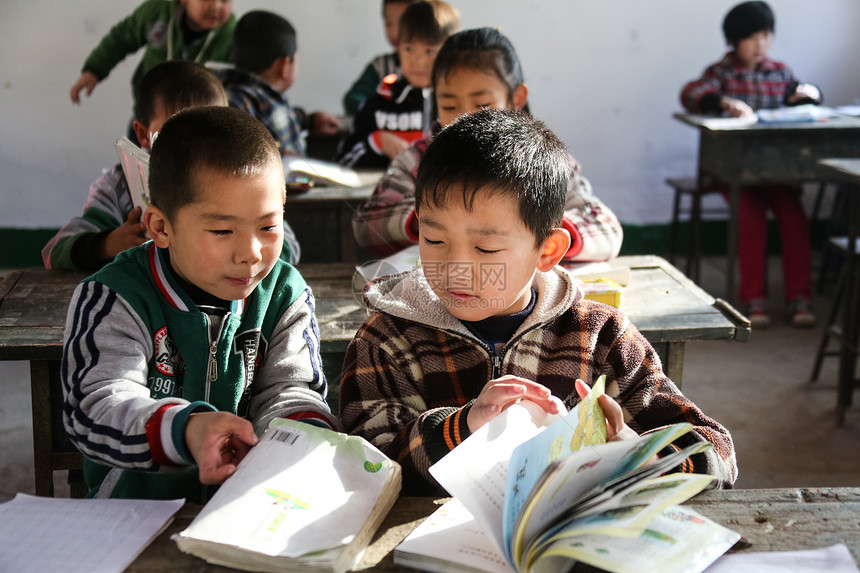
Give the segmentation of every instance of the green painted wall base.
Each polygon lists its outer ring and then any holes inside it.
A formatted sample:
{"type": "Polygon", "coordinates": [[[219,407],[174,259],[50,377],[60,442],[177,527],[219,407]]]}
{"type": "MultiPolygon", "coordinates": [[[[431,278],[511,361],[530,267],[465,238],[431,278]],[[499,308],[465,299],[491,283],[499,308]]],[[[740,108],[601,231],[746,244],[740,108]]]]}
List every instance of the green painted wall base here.
{"type": "MultiPolygon", "coordinates": [[[[48,240],[56,233],[56,229],[25,229],[3,228],[0,231],[0,268],[14,268],[42,266],[41,249],[48,240]]],[[[657,225],[624,225],[624,240],[621,255],[654,254],[666,257],[669,253],[671,229],[669,224],[657,225]]],[[[702,225],[701,248],[703,254],[708,256],[725,254],[726,231],[727,227],[726,221],[705,221],[702,225]]],[[[825,239],[826,224],[822,221],[818,221],[813,225],[812,240],[814,247],[821,245],[825,239]]],[[[769,251],[774,254],[779,252],[778,228],[772,220],[769,227],[769,251]]],[[[687,226],[686,221],[679,225],[678,251],[681,256],[686,249],[687,226]]]]}

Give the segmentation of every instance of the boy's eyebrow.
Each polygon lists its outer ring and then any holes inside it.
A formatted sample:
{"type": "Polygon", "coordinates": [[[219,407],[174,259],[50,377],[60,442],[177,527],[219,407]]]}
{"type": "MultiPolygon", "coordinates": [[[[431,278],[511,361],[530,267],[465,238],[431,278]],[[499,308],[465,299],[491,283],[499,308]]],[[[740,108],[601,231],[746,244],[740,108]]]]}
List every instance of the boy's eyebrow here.
{"type": "MultiPolygon", "coordinates": [[[[510,234],[508,231],[494,227],[474,227],[466,229],[467,234],[486,236],[506,236],[510,234]]],[[[431,218],[424,218],[420,219],[420,225],[439,230],[446,230],[446,226],[441,223],[431,218]]]]}
{"type": "MultiPolygon", "coordinates": [[[[219,222],[224,221],[237,221],[241,219],[237,216],[225,213],[209,213],[205,212],[200,215],[202,219],[210,221],[215,221],[219,222]]],[[[263,214],[254,220],[261,220],[276,216],[282,216],[282,211],[274,211],[263,214]]]]}

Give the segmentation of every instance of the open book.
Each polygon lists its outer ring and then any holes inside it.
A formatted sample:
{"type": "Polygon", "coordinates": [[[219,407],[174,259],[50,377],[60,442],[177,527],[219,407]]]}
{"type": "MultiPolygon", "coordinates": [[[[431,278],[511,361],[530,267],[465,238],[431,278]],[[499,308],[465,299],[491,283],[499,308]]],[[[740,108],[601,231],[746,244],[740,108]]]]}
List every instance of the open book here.
{"type": "Polygon", "coordinates": [[[655,455],[692,428],[689,424],[677,424],[627,441],[607,442],[604,418],[596,399],[603,393],[604,378],[600,377],[589,397],[563,417],[548,416],[529,403],[512,406],[491,422],[478,430],[430,469],[431,474],[455,498],[453,506],[445,505],[395,548],[394,562],[433,571],[561,571],[579,561],[616,572],[694,572],[702,570],[737,541],[740,536],[679,505],[712,483],[711,476],[679,473],[663,475],[689,457],[713,446],[702,441],[657,459],[655,455]],[[478,540],[483,534],[483,550],[478,540]]]}
{"type": "Polygon", "coordinates": [[[363,439],[291,420],[277,419],[272,422],[258,443],[240,463],[235,474],[228,478],[187,529],[172,537],[182,551],[196,555],[212,563],[252,571],[347,571],[357,564],[372,536],[394,503],[400,491],[400,466],[363,439]]]}
{"type": "Polygon", "coordinates": [[[289,182],[304,179],[316,184],[352,187],[360,187],[366,184],[359,173],[355,170],[332,162],[296,156],[284,156],[283,161],[285,176],[289,182]]]}
{"type": "Polygon", "coordinates": [[[133,143],[127,137],[122,137],[116,141],[116,148],[122,169],[127,182],[134,207],[141,207],[141,220],[146,208],[151,204],[148,184],[149,154],[133,143]]]}

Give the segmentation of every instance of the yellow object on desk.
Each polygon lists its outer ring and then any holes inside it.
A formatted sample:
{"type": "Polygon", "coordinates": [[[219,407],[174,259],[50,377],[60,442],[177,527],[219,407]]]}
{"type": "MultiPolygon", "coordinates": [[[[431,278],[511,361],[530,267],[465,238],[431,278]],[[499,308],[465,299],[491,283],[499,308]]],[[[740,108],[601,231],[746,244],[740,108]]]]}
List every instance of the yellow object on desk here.
{"type": "Polygon", "coordinates": [[[600,302],[617,308],[621,305],[623,292],[624,288],[618,283],[609,279],[597,279],[593,280],[580,282],[580,286],[584,293],[584,297],[589,300],[600,302]]]}

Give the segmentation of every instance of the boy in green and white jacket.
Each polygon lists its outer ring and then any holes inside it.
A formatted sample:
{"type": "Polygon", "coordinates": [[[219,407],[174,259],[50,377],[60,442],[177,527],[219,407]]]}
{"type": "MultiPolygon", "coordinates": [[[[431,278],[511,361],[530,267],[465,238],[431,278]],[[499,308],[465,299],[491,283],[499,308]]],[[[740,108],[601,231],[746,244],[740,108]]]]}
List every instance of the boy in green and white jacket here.
{"type": "Polygon", "coordinates": [[[206,106],[181,112],[166,122],[153,149],[150,172],[152,206],[145,212],[144,223],[153,241],[126,251],[77,287],[69,307],[61,375],[65,399],[64,424],[68,435],[85,456],[84,476],[92,497],[179,498],[201,503],[209,497],[208,486],[222,483],[231,474],[272,418],[285,417],[335,429],[338,425],[325,400],[326,383],[321,364],[313,294],[297,271],[279,258],[283,239],[284,172],[276,143],[262,124],[239,109],[206,106]]]}

